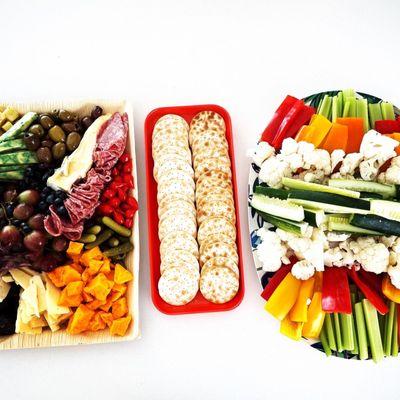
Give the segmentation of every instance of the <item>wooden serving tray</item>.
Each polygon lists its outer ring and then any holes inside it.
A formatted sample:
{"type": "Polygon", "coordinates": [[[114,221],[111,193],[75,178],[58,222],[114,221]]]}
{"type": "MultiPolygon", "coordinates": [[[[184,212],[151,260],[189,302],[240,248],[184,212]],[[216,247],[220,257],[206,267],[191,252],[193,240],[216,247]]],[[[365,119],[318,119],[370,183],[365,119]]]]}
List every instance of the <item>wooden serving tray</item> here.
{"type": "MultiPolygon", "coordinates": [[[[110,343],[134,340],[140,336],[139,323],[139,212],[136,212],[134,220],[134,228],[132,234],[133,249],[127,257],[126,262],[126,266],[133,274],[134,278],[130,283],[128,289],[127,296],[129,307],[129,311],[132,316],[132,321],[129,329],[125,336],[122,337],[110,335],[108,328],[102,331],[86,333],[79,335],[68,335],[64,329],[54,332],[49,329],[44,331],[41,335],[19,334],[15,334],[11,336],[0,337],[0,350],[75,345],[106,343],[110,343]]],[[[119,101],[92,99],[77,101],[56,101],[34,102],[17,102],[13,101],[5,102],[0,102],[0,105],[11,106],[21,113],[29,111],[44,112],[49,112],[58,108],[62,108],[82,114],[88,114],[94,105],[100,105],[106,113],[111,113],[116,112],[127,113],[129,124],[129,135],[127,145],[127,149],[131,154],[133,162],[133,167],[132,174],[134,179],[135,187],[133,193],[138,200],[136,160],[135,147],[134,124],[132,107],[130,103],[124,100],[119,101]]]]}

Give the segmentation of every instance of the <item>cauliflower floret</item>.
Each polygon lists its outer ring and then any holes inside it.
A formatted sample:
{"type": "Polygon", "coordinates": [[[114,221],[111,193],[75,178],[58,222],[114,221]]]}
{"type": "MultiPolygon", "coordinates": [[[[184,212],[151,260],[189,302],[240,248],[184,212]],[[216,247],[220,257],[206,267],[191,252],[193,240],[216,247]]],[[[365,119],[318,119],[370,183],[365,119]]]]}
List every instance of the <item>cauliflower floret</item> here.
{"type": "Polygon", "coordinates": [[[329,177],[332,179],[356,179],[353,175],[347,174],[343,175],[339,172],[335,172],[329,177]]]}
{"type": "Polygon", "coordinates": [[[341,162],[342,162],[345,156],[345,152],[341,149],[335,149],[331,154],[331,172],[333,172],[337,165],[341,162]]]}
{"type": "Polygon", "coordinates": [[[247,154],[248,156],[252,158],[254,163],[258,166],[261,167],[262,163],[267,159],[274,155],[275,154],[275,150],[269,143],[265,142],[259,142],[256,148],[254,149],[250,149],[247,154]]]}
{"type": "Polygon", "coordinates": [[[389,264],[389,251],[383,243],[376,243],[374,238],[368,237],[360,237],[355,241],[350,242],[349,247],[355,254],[355,258],[361,265],[364,270],[378,274],[386,271],[389,264]]]}
{"type": "Polygon", "coordinates": [[[373,158],[379,161],[377,163],[383,164],[387,160],[392,157],[396,154],[394,150],[398,145],[397,141],[386,136],[382,135],[378,132],[374,130],[371,130],[364,134],[360,148],[360,152],[365,159],[369,159],[373,158]]]}
{"type": "Polygon", "coordinates": [[[397,266],[390,266],[387,271],[388,274],[390,278],[392,284],[398,289],[400,289],[400,264],[397,264],[397,266]]]}
{"type": "Polygon", "coordinates": [[[296,153],[298,149],[298,142],[292,138],[287,138],[283,140],[280,153],[283,155],[290,155],[296,153]]]}
{"type": "Polygon", "coordinates": [[[397,237],[395,236],[382,236],[377,239],[382,243],[388,248],[393,247],[391,246],[395,244],[397,237]]]}
{"type": "Polygon", "coordinates": [[[277,159],[276,157],[270,157],[262,163],[261,168],[259,174],[259,179],[263,182],[267,183],[269,187],[278,188],[282,188],[282,177],[291,177],[291,172],[289,164],[286,161],[277,159]]]}
{"type": "Polygon", "coordinates": [[[391,250],[397,252],[395,253],[400,253],[400,237],[396,237],[395,241],[393,242],[391,246],[391,250]]]}
{"type": "Polygon", "coordinates": [[[322,170],[325,175],[329,175],[331,172],[331,160],[329,152],[323,149],[316,149],[304,158],[304,169],[310,169],[312,168],[318,170],[322,170]]]}
{"type": "Polygon", "coordinates": [[[274,272],[278,270],[281,266],[283,258],[284,263],[288,263],[288,259],[286,257],[287,248],[285,244],[281,242],[280,238],[274,231],[270,231],[264,228],[262,228],[257,231],[257,233],[260,237],[262,241],[257,248],[256,252],[259,260],[262,265],[263,270],[269,272],[274,272]]]}
{"type": "Polygon", "coordinates": [[[359,165],[363,158],[363,156],[359,153],[350,153],[345,156],[345,157],[339,170],[341,175],[354,175],[354,173],[356,169],[359,165]]]}
{"type": "Polygon", "coordinates": [[[324,264],[329,267],[336,266],[344,266],[343,261],[343,256],[341,251],[339,247],[333,247],[335,248],[331,248],[324,252],[324,264]]]}
{"type": "Polygon", "coordinates": [[[378,160],[374,158],[366,160],[365,160],[360,163],[359,168],[361,177],[363,180],[370,181],[375,180],[378,174],[379,170],[380,164],[378,160]]]}
{"type": "Polygon", "coordinates": [[[378,181],[382,183],[393,184],[400,184],[400,156],[392,159],[391,164],[391,165],[386,171],[378,175],[378,181]]]}
{"type": "Polygon", "coordinates": [[[304,160],[305,159],[314,151],[315,146],[311,143],[303,141],[302,141],[298,143],[298,146],[297,153],[303,156],[304,160]]]}
{"type": "Polygon", "coordinates": [[[310,262],[317,271],[324,271],[323,242],[321,241],[314,241],[312,240],[308,248],[302,253],[302,257],[306,260],[310,262]]]}
{"type": "Polygon", "coordinates": [[[302,280],[306,280],[313,276],[315,271],[314,267],[312,263],[306,260],[302,260],[295,263],[292,267],[291,272],[295,278],[302,280]]]}
{"type": "Polygon", "coordinates": [[[322,243],[322,246],[324,250],[326,250],[330,248],[329,243],[327,237],[324,232],[323,229],[318,228],[314,228],[313,230],[312,237],[311,237],[313,241],[318,241],[322,243]]]}
{"type": "Polygon", "coordinates": [[[279,160],[287,162],[292,172],[296,172],[299,168],[302,168],[303,164],[303,157],[299,154],[295,153],[291,153],[293,154],[287,155],[279,154],[277,157],[279,160]]]}
{"type": "Polygon", "coordinates": [[[349,237],[350,239],[351,234],[334,232],[328,232],[327,235],[327,240],[330,242],[341,242],[346,241],[349,237]]]}
{"type": "Polygon", "coordinates": [[[275,232],[279,237],[281,241],[288,242],[289,240],[298,238],[298,236],[290,232],[285,231],[279,228],[277,228],[275,232]]]}
{"type": "Polygon", "coordinates": [[[304,171],[300,174],[299,175],[300,179],[304,180],[306,182],[317,183],[321,183],[324,179],[325,175],[323,170],[315,170],[311,171],[304,171]]]}

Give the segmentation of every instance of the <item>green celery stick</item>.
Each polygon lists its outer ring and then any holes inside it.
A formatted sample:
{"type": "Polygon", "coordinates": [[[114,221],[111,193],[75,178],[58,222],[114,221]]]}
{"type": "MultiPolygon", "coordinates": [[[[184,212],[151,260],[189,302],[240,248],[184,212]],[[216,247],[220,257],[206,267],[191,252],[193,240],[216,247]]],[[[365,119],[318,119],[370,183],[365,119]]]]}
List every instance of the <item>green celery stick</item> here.
{"type": "Polygon", "coordinates": [[[318,110],[318,114],[322,115],[328,119],[330,119],[332,103],[332,97],[328,96],[330,95],[325,95],[321,103],[320,109],[318,110]]]}
{"type": "Polygon", "coordinates": [[[382,102],[381,105],[381,112],[384,120],[395,120],[395,116],[394,109],[392,104],[387,102],[382,102]]]}
{"type": "Polygon", "coordinates": [[[386,356],[390,356],[391,354],[392,339],[393,331],[394,316],[396,307],[395,303],[391,301],[389,307],[389,312],[386,317],[387,324],[384,339],[384,351],[386,356]]]}
{"type": "Polygon", "coordinates": [[[335,334],[330,314],[326,313],[325,316],[324,322],[324,326],[328,341],[330,349],[335,351],[337,350],[335,338],[335,334]]]}
{"type": "Polygon", "coordinates": [[[342,342],[341,327],[340,328],[339,314],[335,313],[333,314],[334,320],[334,326],[335,330],[336,338],[337,351],[340,353],[344,350],[342,342]]]}
{"type": "Polygon", "coordinates": [[[351,292],[352,312],[352,325],[354,341],[354,348],[352,352],[352,354],[359,354],[359,349],[358,344],[356,327],[355,318],[355,312],[356,294],[353,292],[351,292]]]}
{"type": "Polygon", "coordinates": [[[378,120],[382,120],[383,118],[380,105],[379,103],[373,103],[368,105],[369,110],[370,124],[371,129],[375,129],[375,122],[378,120]]]}
{"type": "Polygon", "coordinates": [[[343,93],[343,97],[344,101],[345,101],[350,98],[355,98],[355,93],[354,89],[345,89],[341,92],[343,93]]]}
{"type": "Polygon", "coordinates": [[[343,97],[343,92],[339,92],[337,96],[338,97],[337,104],[337,118],[338,118],[342,117],[343,113],[343,106],[344,102],[343,97]]]}
{"type": "Polygon", "coordinates": [[[379,321],[380,331],[383,338],[385,335],[386,317],[385,315],[378,314],[378,319],[379,321]]]}
{"type": "Polygon", "coordinates": [[[398,316],[397,312],[397,305],[395,308],[394,320],[393,329],[392,339],[391,354],[393,357],[397,357],[399,352],[398,341],[398,324],[397,320],[398,316]]]}
{"type": "Polygon", "coordinates": [[[368,347],[367,334],[366,329],[362,302],[360,302],[355,304],[355,308],[356,324],[357,332],[359,347],[359,356],[360,360],[368,359],[368,347]]]}
{"type": "Polygon", "coordinates": [[[371,351],[374,362],[378,362],[382,360],[384,356],[383,348],[377,313],[377,311],[373,305],[366,299],[362,300],[365,319],[371,351]]]}
{"type": "Polygon", "coordinates": [[[368,107],[368,104],[367,99],[357,99],[356,102],[356,115],[358,118],[362,118],[363,120],[364,133],[368,131],[369,129],[368,107]]]}
{"type": "Polygon", "coordinates": [[[332,99],[332,105],[331,120],[332,122],[336,122],[336,120],[338,117],[338,96],[334,96],[332,99]]]}
{"type": "Polygon", "coordinates": [[[341,328],[342,340],[343,349],[351,351],[354,350],[354,336],[352,322],[352,315],[350,314],[339,314],[340,324],[341,328]]]}
{"type": "Polygon", "coordinates": [[[356,99],[351,97],[347,99],[344,104],[343,117],[356,117],[356,99]]]}
{"type": "Polygon", "coordinates": [[[332,352],[330,348],[325,330],[325,328],[324,326],[320,334],[320,340],[323,347],[325,353],[327,357],[331,356],[332,354],[332,352]]]}

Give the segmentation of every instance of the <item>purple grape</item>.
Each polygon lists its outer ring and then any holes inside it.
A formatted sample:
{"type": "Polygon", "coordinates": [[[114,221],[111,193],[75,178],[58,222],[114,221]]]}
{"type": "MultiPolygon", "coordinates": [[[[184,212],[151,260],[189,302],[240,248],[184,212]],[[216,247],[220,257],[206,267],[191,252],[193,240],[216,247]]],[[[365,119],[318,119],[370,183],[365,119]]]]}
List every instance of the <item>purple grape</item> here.
{"type": "Polygon", "coordinates": [[[33,229],[34,230],[44,231],[44,215],[42,214],[35,214],[29,218],[28,223],[29,227],[33,229]]]}
{"type": "Polygon", "coordinates": [[[40,199],[40,195],[38,191],[34,190],[26,190],[19,194],[18,199],[19,202],[34,206],[38,203],[40,199]]]}
{"type": "Polygon", "coordinates": [[[14,210],[13,213],[14,218],[21,220],[26,220],[30,217],[31,217],[34,211],[34,209],[32,205],[22,203],[17,205],[14,210]]]}
{"type": "Polygon", "coordinates": [[[41,251],[44,247],[46,243],[46,235],[42,232],[35,230],[34,231],[25,236],[23,242],[25,247],[29,250],[35,252],[41,251]]]}
{"type": "Polygon", "coordinates": [[[62,252],[66,250],[68,245],[67,239],[63,237],[57,237],[52,240],[52,248],[57,252],[62,252]]]}
{"type": "Polygon", "coordinates": [[[21,238],[21,234],[20,232],[15,226],[11,225],[6,225],[0,232],[0,240],[3,245],[7,246],[11,246],[16,245],[20,242],[21,238]]]}

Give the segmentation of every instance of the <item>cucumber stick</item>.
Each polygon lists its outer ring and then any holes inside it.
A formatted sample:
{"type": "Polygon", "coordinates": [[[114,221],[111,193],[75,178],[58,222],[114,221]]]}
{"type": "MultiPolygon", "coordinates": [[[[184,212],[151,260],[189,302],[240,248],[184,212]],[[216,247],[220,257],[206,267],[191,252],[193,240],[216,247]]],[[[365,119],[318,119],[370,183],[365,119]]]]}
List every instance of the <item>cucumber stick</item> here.
{"type": "Polygon", "coordinates": [[[320,210],[310,210],[304,209],[305,216],[304,220],[312,226],[316,227],[320,227],[326,220],[326,217],[324,211],[320,210]]]}
{"type": "Polygon", "coordinates": [[[289,191],[282,189],[276,189],[269,187],[260,185],[255,187],[254,193],[256,193],[264,195],[268,197],[276,198],[285,200],[288,197],[289,191]]]}
{"type": "Polygon", "coordinates": [[[368,359],[368,344],[366,327],[362,302],[360,302],[355,304],[354,309],[355,307],[355,314],[356,322],[357,336],[359,347],[359,356],[360,360],[368,359]]]}
{"type": "Polygon", "coordinates": [[[12,153],[0,154],[0,166],[13,165],[33,164],[38,162],[36,155],[36,153],[29,151],[18,151],[12,153]]]}
{"type": "Polygon", "coordinates": [[[8,130],[2,135],[0,137],[0,142],[1,142],[21,137],[22,136],[24,131],[36,120],[38,116],[38,114],[34,112],[29,112],[24,115],[8,130]]]}
{"type": "Polygon", "coordinates": [[[391,201],[374,199],[370,201],[371,207],[371,213],[375,214],[391,220],[400,221],[400,203],[391,201]]]}
{"type": "Polygon", "coordinates": [[[376,308],[370,303],[368,299],[362,300],[363,308],[365,319],[368,335],[368,339],[371,350],[373,361],[378,362],[384,358],[384,354],[381,335],[379,325],[378,317],[376,308]]]}
{"type": "Polygon", "coordinates": [[[330,215],[328,218],[328,230],[331,231],[343,232],[361,235],[369,235],[378,236],[383,234],[377,231],[356,226],[350,224],[350,218],[344,216],[330,215]]]}
{"type": "Polygon", "coordinates": [[[257,212],[263,219],[265,221],[273,225],[277,228],[279,228],[285,231],[295,234],[299,236],[303,236],[306,232],[308,227],[308,224],[304,222],[295,222],[282,218],[277,217],[257,210],[257,212]]]}
{"type": "Polygon", "coordinates": [[[319,192],[337,194],[353,198],[360,198],[360,193],[356,191],[330,186],[314,183],[307,182],[297,179],[282,177],[282,184],[290,189],[303,190],[307,190],[315,192],[319,192]]]}
{"type": "Polygon", "coordinates": [[[400,222],[392,220],[372,214],[366,215],[353,214],[350,218],[350,224],[357,227],[369,230],[374,230],[382,234],[389,235],[393,235],[400,236],[400,222]]]}
{"type": "Polygon", "coordinates": [[[274,198],[270,198],[260,194],[254,192],[251,202],[251,206],[257,210],[261,211],[274,216],[287,219],[294,221],[299,222],[304,220],[304,209],[300,206],[290,203],[284,200],[274,198]]]}
{"type": "Polygon", "coordinates": [[[395,185],[390,185],[378,183],[379,182],[366,181],[359,179],[329,179],[328,183],[329,187],[344,189],[352,191],[374,193],[382,195],[385,198],[395,197],[397,191],[395,185]]]}

